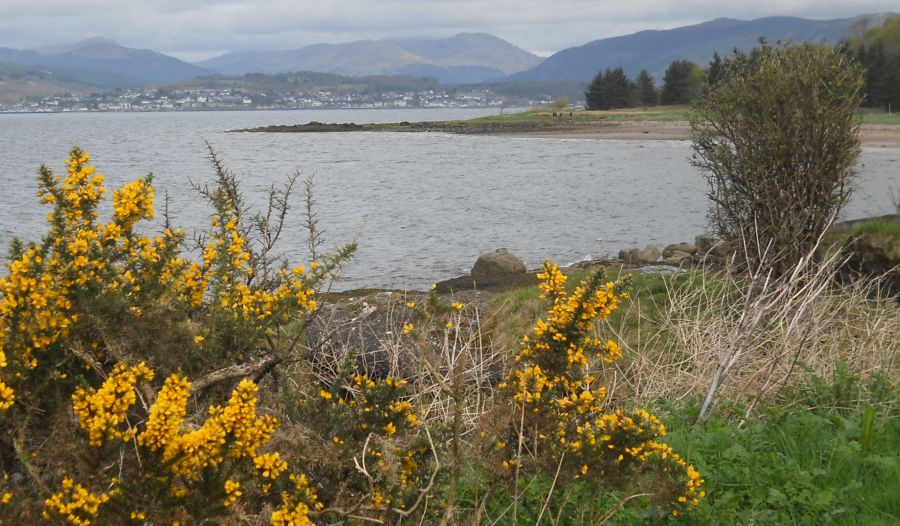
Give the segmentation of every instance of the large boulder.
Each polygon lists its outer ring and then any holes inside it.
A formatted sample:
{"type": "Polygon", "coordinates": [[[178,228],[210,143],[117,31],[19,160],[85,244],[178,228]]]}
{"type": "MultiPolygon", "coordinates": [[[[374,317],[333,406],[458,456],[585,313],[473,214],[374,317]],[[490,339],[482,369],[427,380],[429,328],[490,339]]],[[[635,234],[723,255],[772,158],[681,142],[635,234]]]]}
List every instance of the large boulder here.
{"type": "Polygon", "coordinates": [[[657,262],[661,256],[659,249],[653,245],[647,245],[644,249],[636,248],[624,249],[619,252],[619,259],[620,259],[629,264],[652,264],[657,262]]]}
{"type": "Polygon", "coordinates": [[[688,255],[692,255],[697,252],[697,248],[694,244],[688,243],[678,243],[667,245],[662,251],[662,258],[670,258],[674,253],[679,252],[684,253],[688,255]]]}
{"type": "Polygon", "coordinates": [[[664,264],[677,267],[688,266],[693,263],[693,258],[691,254],[683,251],[675,250],[670,252],[663,260],[664,264]]]}
{"type": "Polygon", "coordinates": [[[509,253],[507,249],[502,248],[494,251],[483,254],[476,260],[471,272],[471,276],[477,281],[491,281],[508,277],[511,274],[522,274],[526,273],[526,267],[523,261],[517,257],[509,253]]]}

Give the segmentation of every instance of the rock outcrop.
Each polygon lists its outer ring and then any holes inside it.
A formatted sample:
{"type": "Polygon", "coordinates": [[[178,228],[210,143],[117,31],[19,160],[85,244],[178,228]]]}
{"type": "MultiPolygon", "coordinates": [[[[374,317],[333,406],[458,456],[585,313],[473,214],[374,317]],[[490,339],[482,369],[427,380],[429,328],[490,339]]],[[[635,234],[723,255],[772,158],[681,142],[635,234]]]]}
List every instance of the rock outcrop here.
{"type": "Polygon", "coordinates": [[[471,275],[476,281],[503,278],[511,274],[524,274],[527,270],[523,261],[519,258],[511,254],[505,247],[494,251],[483,254],[477,259],[471,271],[471,275]]]}
{"type": "Polygon", "coordinates": [[[661,254],[658,248],[653,245],[647,245],[644,249],[636,248],[624,249],[619,252],[619,258],[628,264],[652,264],[657,262],[660,258],[661,254]]]}

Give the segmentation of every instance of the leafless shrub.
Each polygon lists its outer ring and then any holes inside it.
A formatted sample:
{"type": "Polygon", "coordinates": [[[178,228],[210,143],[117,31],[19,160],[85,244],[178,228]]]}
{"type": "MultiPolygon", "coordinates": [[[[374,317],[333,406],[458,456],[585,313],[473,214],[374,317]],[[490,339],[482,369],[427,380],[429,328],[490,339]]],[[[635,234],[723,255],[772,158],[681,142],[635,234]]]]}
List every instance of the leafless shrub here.
{"type": "MultiPolygon", "coordinates": [[[[651,316],[648,312],[658,313],[653,320],[651,334],[637,338],[640,347],[632,347],[630,341],[622,339],[628,358],[612,374],[610,397],[632,396],[639,400],[664,399],[673,400],[706,394],[699,421],[707,419],[717,397],[749,403],[748,416],[759,401],[770,400],[801,377],[796,374],[801,365],[819,377],[830,377],[839,363],[847,363],[853,372],[864,375],[880,370],[894,371],[900,343],[900,309],[894,301],[878,295],[879,281],[859,281],[838,285],[834,277],[842,261],[840,254],[834,253],[821,262],[814,259],[814,247],[787,273],[776,278],[764,260],[747,274],[719,273],[703,270],[690,272],[681,277],[667,279],[667,304],[649,310],[636,303],[625,316],[651,316]]],[[[613,332],[622,333],[625,328],[612,326],[613,332]]]]}

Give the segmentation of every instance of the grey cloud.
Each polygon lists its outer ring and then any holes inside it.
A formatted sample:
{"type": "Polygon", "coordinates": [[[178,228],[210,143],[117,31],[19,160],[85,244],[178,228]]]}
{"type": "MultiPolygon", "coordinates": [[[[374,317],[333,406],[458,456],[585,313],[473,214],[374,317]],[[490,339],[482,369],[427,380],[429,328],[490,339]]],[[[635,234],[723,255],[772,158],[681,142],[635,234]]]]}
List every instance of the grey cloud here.
{"type": "Polygon", "coordinates": [[[397,38],[447,36],[464,31],[483,31],[504,38],[525,49],[552,51],[605,37],[625,34],[644,29],[664,29],[724,16],[746,19],[779,14],[823,19],[897,10],[896,0],[738,0],[725,4],[718,0],[691,0],[679,1],[647,0],[616,1],[594,0],[430,0],[392,0],[372,1],[350,0],[190,0],[152,0],[144,2],[123,2],[119,0],[80,0],[76,5],[67,0],[4,0],[0,31],[0,46],[26,48],[74,41],[90,36],[105,36],[131,47],[149,48],[195,59],[227,51],[294,48],[321,42],[341,42],[369,38],[397,38]]]}

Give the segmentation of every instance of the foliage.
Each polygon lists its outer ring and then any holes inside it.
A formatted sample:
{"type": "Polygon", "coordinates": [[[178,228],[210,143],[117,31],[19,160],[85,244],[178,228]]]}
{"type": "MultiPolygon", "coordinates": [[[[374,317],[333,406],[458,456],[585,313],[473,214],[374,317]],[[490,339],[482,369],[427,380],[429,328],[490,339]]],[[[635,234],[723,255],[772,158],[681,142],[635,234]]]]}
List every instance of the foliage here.
{"type": "MultiPolygon", "coordinates": [[[[848,374],[844,365],[830,378],[811,377],[806,386],[786,394],[779,404],[761,408],[763,418],[746,421],[740,427],[734,418],[714,417],[703,426],[683,425],[695,418],[697,407],[663,409],[675,431],[668,436],[672,446],[687,450],[700,469],[716,474],[708,483],[708,500],[690,519],[696,524],[895,524],[900,516],[895,490],[900,481],[900,421],[896,380],[884,375],[873,375],[867,379],[848,374]]],[[[744,414],[739,406],[734,412],[744,414]]]]}
{"type": "Polygon", "coordinates": [[[712,58],[710,61],[706,70],[706,81],[707,85],[715,85],[723,79],[725,74],[725,66],[721,56],[715,51],[712,58]]]}
{"type": "Polygon", "coordinates": [[[624,72],[622,67],[609,68],[597,74],[589,85],[585,94],[586,106],[587,110],[603,110],[615,108],[624,108],[632,106],[632,96],[634,89],[634,85],[624,72]]]}
{"type": "Polygon", "coordinates": [[[864,106],[890,111],[900,107],[900,49],[896,49],[891,53],[887,52],[882,41],[878,41],[868,46],[861,42],[854,48],[850,43],[844,42],[839,49],[853,59],[865,69],[864,106]]]}
{"type": "Polygon", "coordinates": [[[268,216],[252,216],[243,208],[235,180],[213,157],[218,177],[216,188],[202,190],[215,209],[200,262],[183,257],[184,232],[167,228],[154,238],[138,233],[138,224],[154,218],[152,176],[139,179],[113,192],[111,221],[100,223],[98,209],[106,193],[102,175],[96,172],[87,154],[75,147],[67,162],[67,175],[61,179],[45,166],[40,169],[38,197],[53,207],[48,216],[49,230],[40,243],[13,243],[7,276],[0,278],[0,353],[2,409],[0,424],[0,458],[4,475],[20,482],[10,488],[13,504],[0,509],[2,516],[29,523],[36,517],[76,524],[126,520],[199,520],[233,514],[242,495],[278,487],[281,509],[272,514],[273,524],[281,513],[302,520],[316,499],[303,474],[288,475],[286,464],[260,478],[253,474],[279,454],[257,454],[273,433],[277,419],[270,415],[257,416],[257,385],[246,378],[238,384],[225,407],[211,404],[202,423],[192,410],[206,392],[217,398],[219,385],[265,371],[294,358],[297,336],[289,327],[305,323],[316,307],[315,294],[355,248],[351,245],[304,268],[274,265],[269,252],[280,228],[288,192],[273,192],[268,216]],[[65,422],[70,409],[87,440],[88,449],[80,450],[65,422]],[[159,371],[166,380],[158,394],[150,385],[159,371]],[[270,235],[250,241],[254,227],[270,235]],[[200,377],[191,383],[184,372],[200,377]]]}
{"type": "Polygon", "coordinates": [[[777,274],[795,264],[813,245],[848,197],[859,151],[857,110],[861,101],[862,72],[836,50],[805,46],[762,48],[750,56],[739,52],[727,61],[727,78],[711,88],[709,95],[696,103],[691,120],[694,150],[693,164],[705,172],[710,188],[711,209],[710,220],[720,237],[737,249],[743,242],[748,264],[758,262],[767,252],[777,274]]]}
{"type": "Polygon", "coordinates": [[[602,272],[595,273],[568,294],[565,288],[566,276],[548,261],[539,275],[542,298],[550,302],[545,318],[537,321],[532,336],[524,339],[507,378],[498,388],[510,399],[511,406],[505,413],[512,416],[507,433],[499,435],[490,449],[498,453],[503,473],[517,477],[520,472],[549,471],[555,466],[561,487],[574,480],[584,479],[612,487],[639,488],[652,477],[652,500],[677,516],[686,506],[697,505],[704,494],[699,473],[660,439],[666,435],[665,427],[655,416],[643,409],[605,409],[606,390],[598,381],[598,368],[622,357],[617,342],[596,337],[593,331],[595,321],[606,319],[627,296],[622,290],[624,282],[604,282],[602,272]]]}
{"type": "Polygon", "coordinates": [[[860,36],[840,43],[839,49],[854,59],[865,68],[865,106],[879,108],[889,111],[900,108],[900,16],[892,16],[882,25],[870,29],[860,36]]]}
{"type": "Polygon", "coordinates": [[[639,74],[635,82],[635,90],[637,94],[637,98],[640,105],[645,107],[654,106],[658,103],[658,94],[654,80],[647,70],[642,70],[639,74]]]}
{"type": "Polygon", "coordinates": [[[326,382],[320,381],[314,383],[317,393],[294,406],[291,411],[295,420],[310,423],[304,430],[311,435],[308,448],[317,452],[306,459],[305,466],[317,482],[317,492],[321,500],[335,504],[323,510],[324,516],[338,520],[349,515],[369,517],[373,520],[390,520],[395,513],[415,508],[422,488],[426,486],[435,470],[433,463],[434,447],[423,428],[419,410],[412,404],[412,393],[407,380],[391,377],[375,378],[357,371],[353,353],[346,357],[337,377],[326,382]]]}
{"type": "Polygon", "coordinates": [[[660,95],[660,103],[666,105],[690,104],[699,93],[703,83],[703,71],[695,64],[687,60],[675,60],[667,68],[664,75],[664,83],[660,95]]]}

